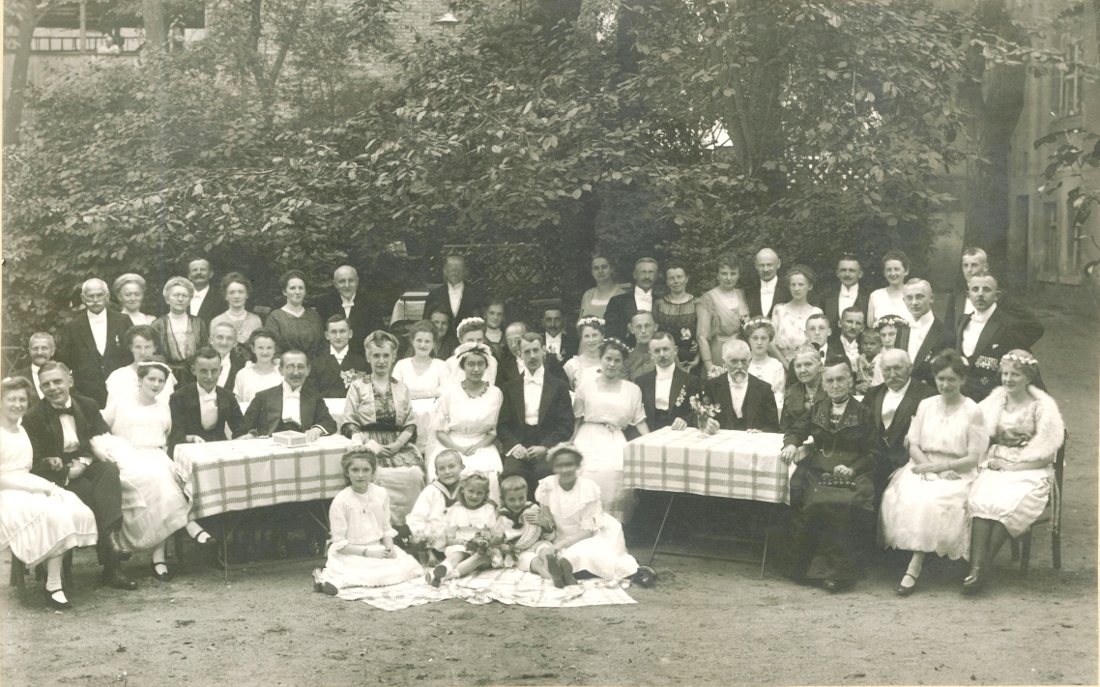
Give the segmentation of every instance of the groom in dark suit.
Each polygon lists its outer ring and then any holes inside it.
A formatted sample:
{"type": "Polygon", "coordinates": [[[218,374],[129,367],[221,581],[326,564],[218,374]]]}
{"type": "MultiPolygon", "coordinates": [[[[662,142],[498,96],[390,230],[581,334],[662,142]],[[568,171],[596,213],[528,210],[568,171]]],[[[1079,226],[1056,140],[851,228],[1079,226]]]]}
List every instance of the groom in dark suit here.
{"type": "Polygon", "coordinates": [[[198,443],[227,440],[226,425],[234,435],[240,428],[244,418],[234,394],[216,384],[221,370],[222,361],[217,351],[206,346],[197,352],[192,367],[192,373],[198,382],[183,385],[172,394],[169,400],[172,422],[172,427],[168,440],[169,455],[173,455],[174,447],[181,443],[198,443]]]}
{"type": "Polygon", "coordinates": [[[342,312],[330,316],[326,324],[325,336],[331,346],[324,355],[316,356],[312,362],[309,380],[312,386],[325,398],[345,398],[347,394],[347,387],[344,383],[341,373],[354,371],[366,374],[370,372],[370,366],[364,357],[355,353],[349,343],[356,336],[342,312]]]}
{"type": "Polygon", "coordinates": [[[50,361],[44,364],[38,372],[44,400],[29,410],[23,419],[23,425],[31,442],[33,453],[32,473],[57,484],[76,494],[94,514],[99,535],[97,550],[100,563],[104,566],[102,579],[108,586],[129,591],[138,586],[121,572],[120,563],[130,558],[131,553],[123,547],[120,537],[122,522],[122,500],[119,470],[116,464],[93,455],[91,439],[110,432],[95,401],[72,393],[71,373],[64,364],[50,361]]]}
{"type": "Polygon", "coordinates": [[[779,433],[779,421],[774,395],[769,384],[758,379],[747,372],[751,358],[751,352],[747,343],[738,339],[731,339],[723,345],[722,356],[727,372],[706,382],[704,388],[710,401],[720,407],[720,411],[716,417],[707,419],[705,431],[712,434],[719,430],[754,430],[779,433]]]}
{"type": "Polygon", "coordinates": [[[334,434],[337,430],[335,422],[331,416],[323,399],[317,391],[303,384],[310,371],[308,356],[299,350],[291,350],[283,353],[281,367],[284,383],[256,394],[245,413],[240,430],[234,433],[234,438],[252,438],[269,435],[279,431],[300,431],[306,434],[308,441],[316,441],[320,436],[334,434]]]}
{"type": "Polygon", "coordinates": [[[497,432],[504,451],[502,478],[512,475],[522,475],[528,484],[529,498],[533,500],[538,481],[553,473],[546,459],[549,448],[572,437],[574,423],[568,385],[547,371],[544,364],[545,352],[541,336],[535,333],[524,333],[520,343],[521,354],[525,368],[524,374],[511,379],[502,385],[503,401],[497,425],[497,432]]]}
{"type": "Polygon", "coordinates": [[[65,363],[72,372],[74,386],[78,393],[96,401],[101,409],[105,407],[107,399],[106,378],[115,370],[132,362],[132,356],[123,343],[123,336],[133,323],[128,316],[106,308],[109,293],[107,284],[101,280],[93,278],[84,282],[81,289],[81,298],[86,307],[85,313],[79,314],[62,329],[56,360],[65,363]]]}
{"type": "Polygon", "coordinates": [[[648,343],[649,351],[656,369],[639,376],[634,382],[640,387],[647,425],[651,431],[670,426],[678,431],[692,424],[693,411],[689,400],[701,392],[702,384],[698,377],[682,371],[677,364],[678,350],[671,334],[667,332],[657,332],[648,343]]]}

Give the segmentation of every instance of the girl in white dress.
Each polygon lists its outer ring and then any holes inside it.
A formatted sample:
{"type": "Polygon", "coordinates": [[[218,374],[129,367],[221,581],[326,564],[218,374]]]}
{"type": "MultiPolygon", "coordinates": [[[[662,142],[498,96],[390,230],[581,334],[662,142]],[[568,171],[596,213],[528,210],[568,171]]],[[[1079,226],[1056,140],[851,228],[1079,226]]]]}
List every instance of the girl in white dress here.
{"type": "Polygon", "coordinates": [[[167,538],[182,527],[199,545],[211,545],[214,539],[190,518],[191,477],[189,467],[173,461],[165,451],[171,420],[169,407],[155,400],[170,372],[167,364],[157,361],[140,363],[138,374],[140,382],[137,401],[108,404],[102,415],[113,433],[92,438],[92,446],[118,465],[123,489],[123,524],[121,536],[128,548],[138,550],[151,549],[153,577],[163,582],[171,578],[165,561],[167,538]]]}
{"type": "Polygon", "coordinates": [[[598,376],[600,365],[600,348],[604,340],[603,328],[605,323],[602,318],[594,316],[585,316],[578,321],[577,329],[580,340],[578,355],[571,358],[564,364],[564,370],[570,382],[571,389],[575,391],[583,382],[593,380],[598,376]]]}
{"type": "Polygon", "coordinates": [[[880,510],[881,535],[885,546],[914,552],[909,566],[896,592],[902,596],[909,596],[917,585],[926,552],[955,559],[968,557],[970,532],[966,504],[972,481],[977,475],[977,465],[989,442],[981,411],[975,402],[960,393],[968,371],[966,363],[958,353],[949,348],[932,360],[931,367],[940,395],[921,400],[906,439],[911,461],[894,472],[884,493],[880,510]]]}
{"type": "Polygon", "coordinates": [[[903,302],[903,289],[909,270],[909,260],[906,254],[900,250],[890,250],[883,256],[883,274],[889,285],[871,292],[868,303],[867,321],[873,323],[884,316],[892,314],[900,317],[913,324],[912,315],[903,302]]]}
{"type": "Polygon", "coordinates": [[[314,571],[314,590],[336,596],[340,589],[351,587],[376,587],[393,585],[420,577],[423,572],[418,562],[403,550],[394,546],[393,538],[397,533],[391,524],[389,496],[385,488],[371,482],[377,467],[375,455],[368,449],[356,446],[349,449],[341,458],[341,467],[350,485],[335,496],[329,510],[329,518],[331,535],[325,568],[314,571]]]}
{"type": "Polygon", "coordinates": [[[491,561],[486,556],[477,553],[471,554],[465,545],[479,533],[487,530],[491,535],[503,536],[506,525],[499,514],[496,502],[488,498],[490,485],[496,478],[480,471],[464,468],[461,475],[458,501],[449,508],[444,516],[444,546],[445,560],[427,574],[427,581],[436,588],[441,582],[468,575],[490,565],[491,561]]]}
{"type": "Polygon", "coordinates": [[[579,475],[584,459],[580,451],[572,445],[562,443],[550,451],[548,458],[554,474],[539,481],[535,498],[542,507],[541,515],[542,523],[555,529],[553,548],[547,554],[547,564],[556,585],[559,579],[566,585],[575,584],[573,573],[582,570],[605,579],[623,579],[639,573],[639,567],[635,559],[627,552],[621,524],[613,517],[603,511],[601,504],[601,489],[594,481],[579,475]]]}
{"type": "MultiPolygon", "coordinates": [[[[131,352],[134,360],[132,364],[117,369],[108,376],[105,383],[108,393],[107,405],[123,402],[130,403],[136,402],[139,384],[138,371],[140,363],[153,359],[157,349],[157,333],[150,325],[137,325],[127,330],[124,336],[124,341],[131,352]]],[[[176,384],[175,378],[170,374],[162,390],[157,396],[157,402],[167,404],[176,384]]]]}
{"type": "Polygon", "coordinates": [[[499,490],[498,477],[503,468],[501,458],[496,445],[496,425],[503,399],[501,389],[488,384],[483,377],[492,355],[485,344],[468,342],[456,348],[456,358],[466,378],[444,388],[438,402],[435,419],[437,446],[429,462],[429,481],[434,480],[434,455],[445,449],[456,450],[463,455],[463,462],[467,469],[490,475],[490,499],[499,504],[499,490]]]}
{"type": "Polygon", "coordinates": [[[811,315],[824,313],[821,309],[810,304],[807,299],[814,286],[814,274],[807,266],[795,265],[787,273],[786,277],[791,295],[790,302],[776,304],[773,309],[771,319],[775,335],[769,351],[786,369],[793,357],[795,351],[806,342],[806,323],[811,315]]]}
{"type": "Polygon", "coordinates": [[[393,370],[393,378],[408,388],[412,401],[412,408],[417,428],[416,444],[421,453],[427,454],[431,433],[431,422],[438,399],[449,374],[447,364],[442,360],[432,357],[432,352],[435,346],[436,332],[430,321],[422,320],[409,327],[409,334],[414,355],[397,361],[393,370]]]}
{"type": "Polygon", "coordinates": [[[256,360],[249,363],[237,373],[234,384],[234,395],[239,403],[250,403],[258,392],[280,385],[284,382],[275,357],[278,353],[278,344],[274,333],[269,330],[261,328],[253,331],[250,337],[250,345],[256,360]]]}
{"type": "Polygon", "coordinates": [[[98,539],[94,513],[73,493],[30,473],[33,460],[33,450],[29,437],[19,422],[28,408],[32,385],[27,379],[20,378],[5,378],[0,384],[0,550],[10,549],[22,563],[32,568],[45,561],[47,576],[45,591],[47,602],[53,608],[63,610],[71,607],[62,588],[62,558],[65,552],[75,547],[94,545],[98,539]]]}
{"type": "Polygon", "coordinates": [[[615,338],[608,338],[601,346],[601,371],[596,379],[581,385],[577,390],[573,405],[575,419],[575,431],[571,442],[584,458],[583,475],[599,486],[604,511],[624,523],[629,521],[635,504],[634,492],[623,489],[623,447],[626,443],[623,429],[633,425],[641,435],[649,433],[640,388],[621,377],[625,374],[624,361],[630,350],[624,343],[615,338]]]}
{"type": "Polygon", "coordinates": [[[757,317],[747,321],[741,330],[741,334],[749,345],[751,356],[748,373],[771,385],[779,417],[782,417],[783,402],[786,385],[786,371],[781,363],[775,358],[768,354],[769,347],[774,338],[775,330],[770,320],[765,317],[757,317]]]}
{"type": "Polygon", "coordinates": [[[996,388],[979,404],[991,437],[991,445],[970,492],[969,507],[972,517],[971,569],[963,584],[963,592],[972,593],[981,589],[986,579],[981,568],[992,561],[1007,538],[1020,536],[1035,522],[1045,509],[1053,481],[1053,464],[1064,439],[1064,424],[1056,403],[1050,396],[1033,385],[1039,374],[1038,361],[1028,351],[1014,350],[1003,356],[1000,363],[1002,385],[996,388]]]}

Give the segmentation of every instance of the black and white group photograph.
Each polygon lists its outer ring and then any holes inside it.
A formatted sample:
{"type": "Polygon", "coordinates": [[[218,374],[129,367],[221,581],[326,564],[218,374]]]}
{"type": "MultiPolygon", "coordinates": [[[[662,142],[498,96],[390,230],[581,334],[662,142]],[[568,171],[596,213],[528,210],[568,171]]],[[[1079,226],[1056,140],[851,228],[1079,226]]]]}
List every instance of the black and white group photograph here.
{"type": "Polygon", "coordinates": [[[4,0],[0,320],[0,628],[0,676],[10,686],[710,685],[1097,685],[1100,374],[1100,0],[4,0]]]}

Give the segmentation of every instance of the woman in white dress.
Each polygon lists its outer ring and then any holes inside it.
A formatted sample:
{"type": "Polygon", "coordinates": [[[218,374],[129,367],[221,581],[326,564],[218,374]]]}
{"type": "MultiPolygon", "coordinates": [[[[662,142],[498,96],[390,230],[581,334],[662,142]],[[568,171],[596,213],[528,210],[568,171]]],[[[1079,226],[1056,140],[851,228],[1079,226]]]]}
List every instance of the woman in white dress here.
{"type": "Polygon", "coordinates": [[[412,402],[412,408],[417,428],[416,445],[422,454],[427,454],[429,441],[431,434],[431,422],[438,399],[449,374],[447,364],[442,360],[432,357],[436,336],[435,327],[428,321],[422,320],[410,326],[409,335],[414,355],[412,357],[398,360],[393,369],[393,378],[408,388],[412,402]]]}
{"type": "Polygon", "coordinates": [[[92,438],[93,447],[118,465],[123,489],[123,524],[121,537],[129,549],[151,551],[153,577],[163,583],[171,578],[166,563],[167,538],[182,527],[199,545],[210,545],[214,540],[198,523],[191,520],[189,499],[191,490],[189,466],[182,465],[170,459],[165,450],[171,425],[169,406],[155,400],[170,372],[164,361],[149,361],[138,364],[139,388],[136,401],[121,401],[107,406],[103,413],[104,420],[111,428],[111,434],[92,438]]]}
{"type": "Polygon", "coordinates": [[[602,510],[600,487],[592,480],[579,475],[584,460],[580,451],[572,445],[560,444],[549,451],[548,460],[554,474],[540,480],[536,492],[536,499],[542,508],[540,516],[543,524],[554,529],[555,535],[552,548],[547,554],[547,565],[556,582],[561,579],[564,585],[576,583],[572,572],[583,570],[604,579],[624,579],[639,573],[639,567],[635,559],[627,552],[621,523],[602,510]]]}
{"type": "Polygon", "coordinates": [[[872,291],[869,296],[867,318],[867,322],[874,323],[885,315],[893,314],[905,319],[908,323],[913,323],[913,318],[903,300],[903,288],[910,269],[910,263],[906,254],[900,250],[890,250],[883,256],[883,274],[889,286],[872,291]]]}
{"type": "Polygon", "coordinates": [[[988,445],[989,437],[978,404],[960,393],[967,374],[967,364],[957,352],[947,349],[931,361],[931,369],[940,395],[924,399],[919,405],[906,439],[911,460],[903,467],[895,471],[884,493],[880,510],[881,537],[887,547],[914,552],[897,591],[900,596],[908,596],[916,589],[926,552],[956,560],[968,557],[970,532],[966,505],[971,485],[977,474],[977,466],[988,445]]]}
{"type": "Polygon", "coordinates": [[[601,346],[601,369],[597,378],[581,385],[577,390],[573,405],[575,428],[572,442],[584,459],[583,475],[599,486],[604,511],[624,523],[629,522],[635,503],[634,492],[623,489],[623,447],[626,443],[624,429],[631,425],[642,435],[649,433],[640,389],[637,385],[626,380],[624,362],[630,351],[624,343],[615,338],[607,338],[601,346]]]}
{"type": "Polygon", "coordinates": [[[775,335],[769,351],[786,369],[793,357],[794,352],[807,341],[805,332],[807,319],[814,314],[822,314],[823,310],[808,303],[808,297],[814,286],[815,276],[811,269],[802,265],[794,265],[786,274],[792,299],[786,303],[775,304],[771,318],[775,335]]]}
{"type": "MultiPolygon", "coordinates": [[[[127,330],[123,340],[133,355],[133,363],[115,370],[106,378],[106,386],[108,393],[107,406],[113,403],[133,403],[137,400],[139,386],[138,371],[140,364],[153,359],[158,348],[156,331],[150,325],[137,325],[127,330]]],[[[156,398],[157,402],[166,404],[176,385],[175,379],[170,373],[164,387],[156,398]]]]}
{"type": "Polygon", "coordinates": [[[581,318],[577,324],[577,329],[580,340],[578,355],[571,358],[564,364],[564,370],[569,380],[571,389],[575,391],[582,382],[593,380],[598,376],[600,365],[600,349],[604,339],[603,329],[605,322],[600,317],[588,315],[581,318]]]}
{"type": "Polygon", "coordinates": [[[443,389],[438,402],[435,419],[437,446],[429,461],[429,481],[434,480],[435,455],[446,449],[458,450],[462,454],[464,466],[468,469],[490,474],[490,498],[499,505],[499,475],[502,470],[502,460],[496,445],[496,426],[503,399],[501,389],[488,384],[483,378],[492,354],[484,344],[470,342],[460,345],[456,350],[456,358],[466,378],[450,384],[443,389]]]}
{"type": "Polygon", "coordinates": [[[128,273],[120,276],[113,282],[113,290],[120,305],[122,314],[129,316],[133,325],[150,325],[157,317],[140,312],[144,302],[146,287],[146,281],[140,274],[128,273]]]}
{"type": "Polygon", "coordinates": [[[596,282],[596,286],[587,290],[582,297],[580,311],[580,318],[589,317],[603,318],[609,301],[613,297],[627,292],[621,286],[614,282],[613,270],[608,259],[597,254],[591,261],[591,273],[596,282]]]}
{"type": "Polygon", "coordinates": [[[211,331],[219,324],[224,323],[233,326],[236,332],[238,344],[245,344],[249,342],[254,331],[262,327],[262,322],[257,315],[244,309],[250,295],[251,281],[240,272],[231,272],[222,279],[222,290],[228,306],[227,310],[213,318],[210,323],[211,331]]]}
{"type": "Polygon", "coordinates": [[[705,372],[709,373],[710,369],[715,366],[714,357],[721,357],[721,350],[725,342],[737,336],[741,329],[741,321],[749,312],[744,295],[737,286],[741,269],[739,260],[732,254],[728,253],[718,256],[718,286],[704,293],[697,306],[698,316],[698,341],[705,372]]]}
{"type": "Polygon", "coordinates": [[[253,331],[250,337],[250,346],[256,360],[238,371],[235,379],[233,391],[238,403],[250,403],[257,393],[282,384],[283,380],[276,358],[279,353],[276,335],[269,330],[262,328],[253,331]]]}
{"type": "Polygon", "coordinates": [[[496,357],[492,355],[486,339],[486,321],[479,317],[472,317],[461,320],[456,329],[459,344],[454,353],[446,360],[447,370],[447,383],[457,383],[466,378],[460,366],[458,351],[462,344],[473,343],[484,345],[490,352],[487,366],[481,378],[489,385],[495,384],[498,366],[496,357]]]}
{"type": "Polygon", "coordinates": [[[991,437],[989,450],[971,489],[968,503],[972,520],[970,571],[963,584],[964,593],[978,592],[984,585],[986,576],[981,572],[983,567],[992,561],[1007,537],[1020,537],[1035,522],[1045,509],[1054,478],[1053,464],[1064,439],[1064,424],[1056,403],[1050,396],[1033,385],[1039,374],[1038,361],[1028,351],[1014,350],[1000,358],[1001,385],[979,404],[991,437]]]}
{"type": "Polygon", "coordinates": [[[771,321],[765,317],[759,317],[748,320],[741,329],[741,335],[749,345],[751,357],[748,369],[748,373],[769,384],[773,392],[779,417],[782,417],[784,394],[786,386],[786,371],[780,362],[768,353],[771,343],[774,339],[775,331],[771,321]]]}
{"type": "Polygon", "coordinates": [[[28,408],[33,387],[29,381],[21,377],[9,377],[0,382],[0,550],[10,549],[22,563],[33,568],[44,561],[47,575],[45,593],[47,602],[52,608],[63,610],[71,607],[62,588],[62,559],[65,552],[75,547],[94,545],[98,539],[94,513],[73,493],[30,473],[33,460],[33,450],[29,437],[19,422],[28,408]]]}

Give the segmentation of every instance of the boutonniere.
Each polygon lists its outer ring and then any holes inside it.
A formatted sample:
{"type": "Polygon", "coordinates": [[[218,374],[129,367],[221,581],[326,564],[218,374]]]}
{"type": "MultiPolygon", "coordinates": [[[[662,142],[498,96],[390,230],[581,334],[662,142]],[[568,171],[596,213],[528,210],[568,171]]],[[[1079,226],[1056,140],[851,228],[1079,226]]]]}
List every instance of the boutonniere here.
{"type": "Polygon", "coordinates": [[[716,378],[726,373],[726,369],[721,366],[716,365],[712,366],[708,372],[708,380],[716,378]]]}
{"type": "Polygon", "coordinates": [[[555,358],[558,362],[563,362],[563,357],[560,351],[549,351],[549,354],[555,358]]]}
{"type": "Polygon", "coordinates": [[[689,328],[682,328],[680,331],[681,340],[686,341],[692,339],[692,334],[689,328]]]}

